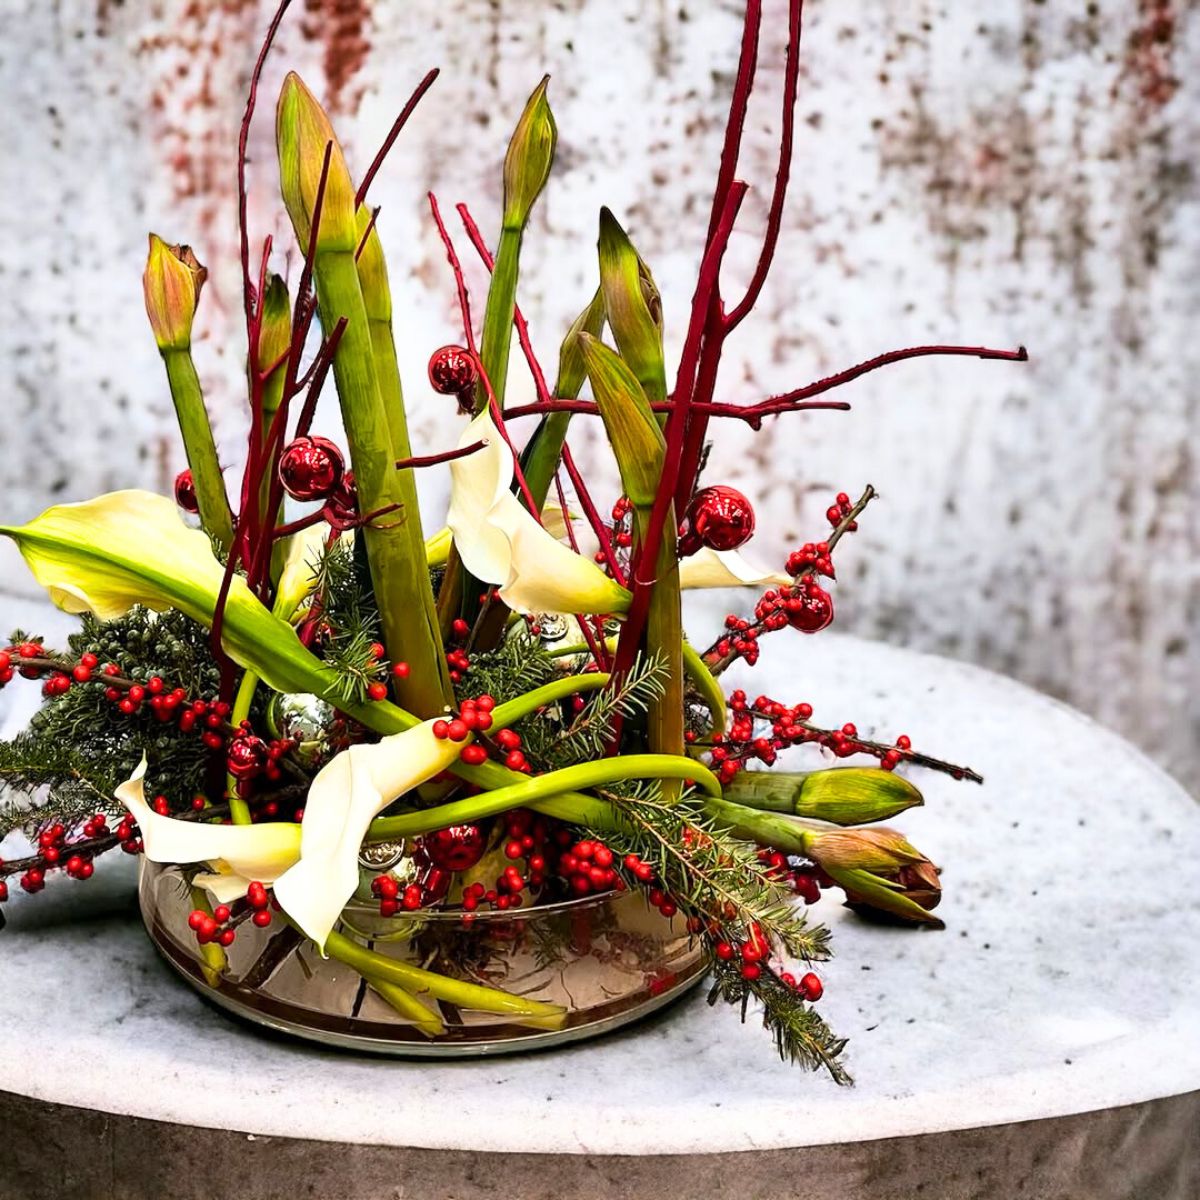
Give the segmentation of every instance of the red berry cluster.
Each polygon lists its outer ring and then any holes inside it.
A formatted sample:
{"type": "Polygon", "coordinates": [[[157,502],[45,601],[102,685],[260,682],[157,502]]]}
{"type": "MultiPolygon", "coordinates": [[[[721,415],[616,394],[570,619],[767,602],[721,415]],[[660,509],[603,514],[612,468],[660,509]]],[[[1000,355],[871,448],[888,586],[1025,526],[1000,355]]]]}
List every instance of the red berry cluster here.
{"type": "Polygon", "coordinates": [[[227,948],[235,942],[237,926],[248,917],[256,927],[265,928],[271,924],[270,897],[264,884],[255,880],[249,884],[244,902],[238,901],[233,906],[221,904],[215,907],[210,914],[201,909],[195,909],[189,914],[188,924],[200,945],[214,943],[227,948]]]}
{"type": "Polygon", "coordinates": [[[786,565],[786,572],[793,577],[809,572],[825,576],[832,579],[837,578],[831,558],[831,548],[829,543],[823,541],[816,543],[806,543],[800,548],[789,555],[786,565]]]}
{"type": "MultiPolygon", "coordinates": [[[[18,881],[25,892],[34,894],[44,889],[47,871],[62,869],[69,877],[82,881],[91,878],[94,872],[94,857],[118,844],[126,853],[135,854],[141,851],[142,845],[132,818],[126,814],[115,829],[109,829],[107,815],[98,812],[72,831],[61,822],[55,822],[39,832],[34,856],[21,862],[25,868],[18,881]]],[[[0,878],[0,903],[8,898],[8,884],[0,878]]],[[[14,874],[21,867],[14,862],[9,871],[14,874]]],[[[4,868],[4,860],[0,858],[0,874],[4,868]]]]}
{"type": "Polygon", "coordinates": [[[425,891],[420,884],[410,884],[403,887],[392,875],[380,875],[372,880],[371,889],[373,895],[379,899],[379,911],[382,916],[387,917],[393,916],[402,909],[412,911],[419,909],[425,901],[425,891]]]}
{"type": "Polygon", "coordinates": [[[461,618],[456,618],[451,625],[451,638],[461,644],[448,650],[445,656],[451,680],[455,684],[459,683],[470,668],[470,659],[464,645],[471,633],[471,628],[468,622],[461,618]]]}
{"type": "MultiPolygon", "coordinates": [[[[837,494],[834,504],[829,507],[826,512],[826,517],[830,524],[835,527],[842,523],[852,510],[852,503],[848,494],[842,492],[837,494]]],[[[857,519],[849,522],[846,526],[847,532],[855,532],[858,528],[857,519]]]]}
{"type": "Polygon", "coordinates": [[[761,848],[757,853],[758,860],[767,870],[767,874],[776,881],[789,884],[808,906],[820,900],[821,888],[832,886],[832,880],[822,871],[810,864],[804,863],[797,866],[792,866],[787,855],[778,849],[761,848]]]}
{"type": "MultiPolygon", "coordinates": [[[[545,884],[548,873],[548,859],[554,851],[550,843],[550,830],[545,820],[527,809],[515,809],[505,814],[505,856],[514,861],[505,867],[490,888],[477,881],[464,890],[462,905],[470,913],[485,903],[500,910],[521,906],[523,892],[527,889],[532,892],[545,884]],[[524,875],[514,862],[520,858],[526,863],[524,875]]],[[[559,830],[557,836],[564,834],[566,830],[559,830]]]]}
{"type": "Polygon", "coordinates": [[[758,759],[769,765],[775,762],[778,752],[791,746],[815,742],[843,759],[857,753],[870,754],[878,759],[882,769],[893,770],[911,751],[911,739],[901,734],[892,745],[861,739],[854,723],[847,723],[837,729],[822,729],[809,724],[814,710],[808,702],[787,706],[764,695],[757,697],[751,705],[744,691],[736,690],[729,695],[731,722],[728,734],[714,733],[710,761],[722,783],[728,783],[747,761],[758,759]],[[770,734],[758,732],[759,724],[770,722],[770,734]]]}
{"type": "Polygon", "coordinates": [[[265,741],[254,733],[249,720],[244,720],[234,732],[226,753],[226,768],[236,781],[238,795],[246,799],[253,791],[255,780],[261,777],[274,783],[283,776],[279,761],[296,746],[296,738],[281,738],[265,741]]]}
{"type": "Polygon", "coordinates": [[[602,842],[584,839],[576,841],[561,853],[558,860],[558,870],[574,894],[580,896],[612,889],[624,890],[626,885],[614,866],[616,859],[611,849],[602,842]]]}

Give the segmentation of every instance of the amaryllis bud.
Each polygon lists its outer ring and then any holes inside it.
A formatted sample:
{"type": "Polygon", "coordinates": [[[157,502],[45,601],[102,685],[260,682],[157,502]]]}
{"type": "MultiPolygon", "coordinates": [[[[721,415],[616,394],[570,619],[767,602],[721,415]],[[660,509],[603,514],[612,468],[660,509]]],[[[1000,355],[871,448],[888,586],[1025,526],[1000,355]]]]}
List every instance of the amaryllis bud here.
{"type": "Polygon", "coordinates": [[[199,262],[189,246],[169,244],[154,234],[149,236],[149,251],[143,281],[146,309],[159,350],[185,350],[190,346],[192,326],[201,290],[208,273],[199,262]]]}
{"type": "Polygon", "coordinates": [[[514,131],[506,154],[503,173],[504,193],[504,227],[516,230],[523,229],[533,205],[547,180],[555,151],[557,133],[556,126],[546,95],[549,79],[547,75],[531,95],[514,131]]]}
{"type": "Polygon", "coordinates": [[[277,107],[276,130],[282,196],[302,250],[308,246],[326,149],[331,146],[329,167],[323,197],[316,245],[319,252],[332,251],[352,252],[358,247],[359,235],[355,211],[355,191],[342,151],[327,115],[311,92],[295,73],[291,71],[284,81],[277,107]]]}
{"type": "Polygon", "coordinates": [[[804,773],[768,771],[741,771],[724,787],[726,800],[761,811],[777,812],[799,817],[821,820],[841,826],[859,825],[893,818],[909,808],[923,804],[922,794],[912,783],[891,771],[867,767],[839,767],[804,773]]]}
{"type": "Polygon", "coordinates": [[[918,921],[942,927],[942,922],[928,911],[940,902],[941,893],[936,866],[896,831],[883,828],[806,832],[803,839],[805,853],[845,891],[848,904],[857,909],[869,909],[908,921],[918,921]]]}
{"type": "Polygon", "coordinates": [[[648,269],[618,222],[607,208],[602,208],[598,244],[601,281],[608,321],[622,358],[630,366],[651,402],[666,399],[666,385],[662,337],[662,308],[658,290],[648,269]]]}

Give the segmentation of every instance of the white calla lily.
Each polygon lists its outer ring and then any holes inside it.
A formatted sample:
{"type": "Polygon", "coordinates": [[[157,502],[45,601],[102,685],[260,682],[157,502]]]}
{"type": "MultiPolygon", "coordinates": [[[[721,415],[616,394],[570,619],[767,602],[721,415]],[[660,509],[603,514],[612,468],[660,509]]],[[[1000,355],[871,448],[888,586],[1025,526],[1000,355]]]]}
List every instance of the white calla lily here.
{"type": "Polygon", "coordinates": [[[337,755],[316,775],[309,789],[301,831],[299,861],[275,880],[275,899],[304,932],[322,947],[359,882],[358,851],[373,819],[387,804],[451,766],[458,758],[462,746],[433,736],[431,720],[375,743],[355,745],[337,755]]]}
{"type": "Polygon", "coordinates": [[[145,777],[147,761],[144,756],[130,779],[116,788],[115,795],[135,819],[140,828],[146,859],[163,864],[207,863],[212,873],[197,876],[195,882],[209,890],[220,904],[244,895],[251,881],[258,881],[270,885],[296,863],[301,853],[301,828],[293,824],[227,825],[177,819],[156,813],[145,800],[145,777]]]}
{"type": "Polygon", "coordinates": [[[483,449],[450,463],[452,482],[448,522],[464,566],[479,579],[499,586],[500,599],[517,612],[590,613],[623,613],[628,607],[631,595],[590,561],[559,541],[527,511],[511,490],[514,473],[511,453],[486,409],[468,425],[459,442],[460,448],[482,441],[483,449]]]}
{"type": "Polygon", "coordinates": [[[316,570],[319,566],[328,537],[328,528],[322,521],[290,535],[284,543],[283,563],[276,589],[273,612],[288,620],[317,585],[316,570]]]}
{"type": "Polygon", "coordinates": [[[783,586],[791,584],[792,578],[784,572],[766,570],[750,562],[737,551],[717,551],[707,547],[703,547],[695,553],[680,561],[680,586],[684,589],[703,589],[744,586],[783,586]]]}
{"type": "MultiPolygon", "coordinates": [[[[91,611],[104,620],[116,619],[138,604],[158,612],[173,608],[210,627],[224,574],[204,532],[184,525],[172,500],[140,489],[105,494],[86,502],[53,506],[22,527],[0,526],[0,534],[13,538],[37,581],[46,588],[55,604],[69,613],[91,611]]],[[[293,629],[259,602],[240,575],[232,576],[224,613],[221,644],[230,656],[279,692],[337,693],[337,675],[302,646],[293,629]]]]}

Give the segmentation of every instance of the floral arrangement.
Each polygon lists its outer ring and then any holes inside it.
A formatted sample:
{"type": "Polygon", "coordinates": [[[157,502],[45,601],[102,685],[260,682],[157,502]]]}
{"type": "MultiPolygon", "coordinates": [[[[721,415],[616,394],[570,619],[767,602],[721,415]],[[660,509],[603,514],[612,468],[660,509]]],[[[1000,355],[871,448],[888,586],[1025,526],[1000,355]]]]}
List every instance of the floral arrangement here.
{"type": "Polygon", "coordinates": [[[873,824],[921,803],[920,791],[896,770],[915,765],[978,781],[974,772],[914,750],[907,737],[869,741],[851,724],[821,726],[808,703],[722,690],[721,675],[734,662],[754,663],[769,635],[814,634],[831,624],[835,554],[875,494],[835,496],[824,529],[774,571],[742,556],[756,525],[751,501],[729,485],[700,482],[712,422],[737,419],[756,429],[801,410],[849,408],[824,396],[838,386],[895,360],[934,353],[1022,360],[1025,352],[938,345],[899,350],[754,404],[715,400],[723,344],[754,308],[775,254],[789,177],[802,3],[791,0],[778,165],[756,268],[736,302],[722,294],[722,258],[748,187],[735,173],[758,52],[761,3],[750,0],[705,245],[672,387],[663,354],[664,307],[650,270],[613,214],[600,212],[598,288],[564,338],[552,387],[536,358],[516,296],[523,236],[554,159],[556,132],[544,79],[527,101],[503,159],[503,220],[494,250],[460,204],[462,232],[492,274],[479,338],[454,239],[432,194],[428,199],[461,307],[463,341],[429,357],[429,387],[455,401],[466,425],[456,447],[418,456],[411,447],[392,331],[392,298],[369,185],[436,71],[422,81],[356,187],[326,113],[294,73],[283,83],[276,118],[280,187],[304,263],[291,284],[274,271],[270,238],[253,264],[246,218],[245,148],[260,76],[285,0],[257,59],[241,134],[238,183],[250,413],[246,463],[230,504],[192,357],[190,339],[206,273],[190,249],[150,237],[145,301],[188,455],[172,499],[133,489],[51,508],[25,526],[4,528],[54,602],[83,621],[61,649],[19,630],[0,654],[0,680],[41,679],[44,702],[27,730],[0,747],[0,775],[9,787],[0,834],[25,829],[33,852],[0,865],[0,900],[9,899],[8,877],[35,894],[53,871],[86,881],[99,857],[117,850],[185,868],[192,890],[191,935],[220,955],[244,926],[281,922],[354,970],[403,1015],[429,1023],[441,999],[554,1023],[558,1013],[431,970],[397,968],[341,931],[341,913],[365,882],[382,919],[435,908],[462,914],[535,906],[615,890],[636,890],[704,948],[715,1000],[759,1008],[781,1055],[844,1080],[839,1041],[816,1010],[829,935],[804,910],[833,888],[856,910],[902,922],[937,926],[938,869],[899,833],[873,824]],[[573,419],[601,420],[624,489],[606,515],[591,494],[567,443],[573,419]],[[757,587],[752,615],[731,615],[703,650],[683,634],[683,588],[757,587]],[[417,502],[415,472],[442,462],[453,478],[446,528],[428,537],[417,502]],[[349,453],[309,429],[332,372],[349,453]],[[795,773],[767,770],[783,749],[804,743],[819,757],[873,761],[795,773]],[[505,406],[513,332],[539,397],[533,404],[505,406]],[[378,844],[402,844],[408,873],[368,866],[378,844]],[[532,417],[523,443],[513,429],[532,417]]]}

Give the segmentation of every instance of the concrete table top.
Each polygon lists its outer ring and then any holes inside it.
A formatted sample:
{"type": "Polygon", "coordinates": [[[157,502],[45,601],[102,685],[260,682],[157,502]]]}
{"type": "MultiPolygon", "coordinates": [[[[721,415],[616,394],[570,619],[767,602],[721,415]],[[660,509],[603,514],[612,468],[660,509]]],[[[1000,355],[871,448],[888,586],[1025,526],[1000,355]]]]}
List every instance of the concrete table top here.
{"type": "Polygon", "coordinates": [[[382,1061],[270,1039],[209,1009],[159,962],[135,914],[132,863],[104,867],[89,886],[54,878],[42,896],[10,901],[0,951],[0,1197],[7,1179],[27,1179],[44,1196],[227,1194],[379,1197],[519,1195],[720,1195],[735,1187],[746,1196],[912,1194],[943,1197],[1008,1195],[1018,1179],[1038,1198],[1141,1196],[1172,1200],[1200,1190],[1200,805],[1122,739],[1053,700],[978,668],[836,635],[810,639],[783,634],[759,667],[729,680],[788,701],[810,700],[821,722],[855,721],[864,735],[909,733],[917,747],[978,768],[988,780],[982,788],[913,770],[927,803],[893,823],[944,868],[943,933],[867,926],[828,897],[814,911],[833,928],[836,958],[824,967],[823,1014],[849,1042],[846,1063],[858,1082],[848,1089],[778,1062],[763,1029],[693,995],[661,1016],[601,1040],[523,1057],[445,1063],[382,1061]],[[57,1192],[47,1179],[45,1149],[66,1134],[105,1157],[109,1193],[62,1174],[57,1192]],[[180,1184],[186,1161],[204,1178],[180,1184]]]}

